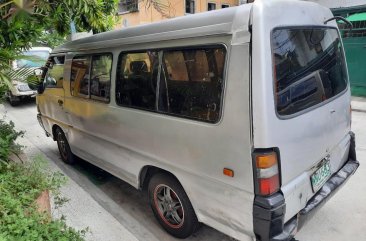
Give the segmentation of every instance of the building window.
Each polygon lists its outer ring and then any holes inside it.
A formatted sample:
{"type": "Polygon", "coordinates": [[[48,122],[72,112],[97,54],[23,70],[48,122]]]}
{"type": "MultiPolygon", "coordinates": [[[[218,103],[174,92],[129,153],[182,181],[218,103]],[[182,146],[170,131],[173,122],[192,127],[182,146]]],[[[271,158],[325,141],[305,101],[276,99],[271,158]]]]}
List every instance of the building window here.
{"type": "Polygon", "coordinates": [[[138,10],[138,0],[120,0],[118,4],[118,13],[133,12],[139,11],[138,10]]]}
{"type": "Polygon", "coordinates": [[[208,3],[207,11],[208,10],[209,11],[217,9],[216,8],[216,3],[208,3]]]}
{"type": "Polygon", "coordinates": [[[228,4],[222,4],[221,6],[222,10],[224,8],[229,8],[231,6],[228,4]]]}
{"type": "Polygon", "coordinates": [[[186,13],[189,14],[194,14],[195,12],[195,1],[193,0],[186,0],[186,13]]]}

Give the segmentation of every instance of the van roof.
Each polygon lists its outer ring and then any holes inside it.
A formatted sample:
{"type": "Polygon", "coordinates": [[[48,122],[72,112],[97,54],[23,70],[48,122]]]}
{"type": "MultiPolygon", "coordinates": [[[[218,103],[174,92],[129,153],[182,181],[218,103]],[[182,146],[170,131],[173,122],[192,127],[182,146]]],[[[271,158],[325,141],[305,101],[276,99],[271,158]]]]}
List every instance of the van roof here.
{"type": "Polygon", "coordinates": [[[73,52],[80,52],[92,50],[111,48],[128,45],[157,42],[161,41],[197,37],[219,35],[232,35],[231,45],[246,43],[250,41],[249,25],[251,13],[255,8],[257,14],[256,18],[261,18],[264,25],[273,25],[273,16],[282,16],[284,11],[292,16],[293,9],[296,13],[307,14],[306,20],[310,25],[322,23],[327,19],[333,16],[329,9],[325,8],[314,2],[291,0],[257,0],[253,3],[240,5],[240,6],[205,12],[166,20],[159,22],[116,30],[98,34],[66,43],[54,49],[52,53],[73,52]],[[273,14],[273,9],[277,9],[277,13],[273,14]]]}
{"type": "Polygon", "coordinates": [[[230,34],[238,33],[238,40],[248,42],[250,37],[248,29],[248,25],[252,4],[246,4],[234,7],[184,16],[149,24],[101,33],[88,37],[69,42],[54,49],[53,53],[73,51],[79,51],[95,49],[101,49],[107,47],[114,47],[124,45],[148,42],[203,36],[230,34]],[[248,37],[243,39],[243,35],[248,37]]]}

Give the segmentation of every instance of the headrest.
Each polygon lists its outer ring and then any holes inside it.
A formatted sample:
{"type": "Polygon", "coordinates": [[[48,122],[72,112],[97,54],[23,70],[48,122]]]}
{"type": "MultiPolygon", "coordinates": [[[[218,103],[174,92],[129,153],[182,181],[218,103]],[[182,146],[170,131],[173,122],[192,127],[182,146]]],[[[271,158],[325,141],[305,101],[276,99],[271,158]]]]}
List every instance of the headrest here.
{"type": "Polygon", "coordinates": [[[147,72],[147,65],[145,61],[132,61],[130,64],[130,68],[132,72],[136,73],[147,72]]]}

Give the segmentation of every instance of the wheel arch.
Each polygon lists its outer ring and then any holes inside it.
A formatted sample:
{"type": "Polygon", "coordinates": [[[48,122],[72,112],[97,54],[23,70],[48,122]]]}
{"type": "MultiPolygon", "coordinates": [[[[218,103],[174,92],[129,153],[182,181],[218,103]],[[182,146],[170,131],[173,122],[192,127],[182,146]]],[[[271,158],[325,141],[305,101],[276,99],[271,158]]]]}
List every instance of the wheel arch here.
{"type": "Polygon", "coordinates": [[[152,176],[158,173],[164,173],[171,176],[183,187],[182,183],[179,180],[173,173],[167,170],[151,165],[146,165],[142,167],[139,174],[139,180],[138,188],[141,190],[145,190],[147,187],[150,180],[152,176]]]}
{"type": "Polygon", "coordinates": [[[167,170],[156,166],[150,165],[146,165],[142,167],[139,174],[139,178],[138,189],[141,190],[146,190],[150,180],[152,176],[158,173],[164,173],[172,177],[176,180],[186,193],[188,197],[188,194],[182,183],[175,174],[167,170]]]}
{"type": "Polygon", "coordinates": [[[66,136],[66,133],[64,129],[64,127],[63,129],[60,125],[56,124],[53,124],[52,127],[52,138],[55,142],[56,140],[56,130],[57,128],[61,129],[61,130],[66,136]]]}

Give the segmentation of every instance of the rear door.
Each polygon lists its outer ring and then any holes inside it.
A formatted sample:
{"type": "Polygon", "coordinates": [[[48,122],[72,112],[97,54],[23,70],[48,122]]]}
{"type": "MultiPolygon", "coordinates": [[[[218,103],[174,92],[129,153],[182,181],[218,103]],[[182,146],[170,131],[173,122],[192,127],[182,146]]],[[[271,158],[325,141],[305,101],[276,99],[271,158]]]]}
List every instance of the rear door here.
{"type": "Polygon", "coordinates": [[[274,29],[272,33],[272,51],[273,57],[275,106],[278,118],[287,124],[292,133],[286,136],[290,139],[296,136],[300,139],[291,143],[293,149],[288,152],[297,157],[296,153],[306,152],[313,153],[313,159],[295,163],[297,167],[301,166],[306,169],[296,171],[291,175],[297,175],[301,172],[315,165],[324,158],[331,159],[331,167],[335,172],[342,163],[342,152],[345,146],[345,139],[349,130],[349,103],[344,97],[347,90],[348,78],[344,54],[340,37],[336,28],[326,27],[304,27],[283,27],[274,29]],[[301,149],[294,152],[297,148],[301,149]]]}
{"type": "Polygon", "coordinates": [[[350,95],[347,70],[343,48],[336,22],[331,21],[324,25],[324,21],[333,17],[329,9],[313,3],[296,1],[267,1],[254,4],[253,11],[252,89],[253,95],[253,139],[255,148],[270,148],[277,147],[280,153],[281,189],[286,201],[286,220],[292,217],[304,207],[309,200],[329,177],[333,173],[343,164],[348,153],[350,122],[350,95]],[[323,172],[328,175],[314,175],[319,167],[324,167],[323,172]]]}

